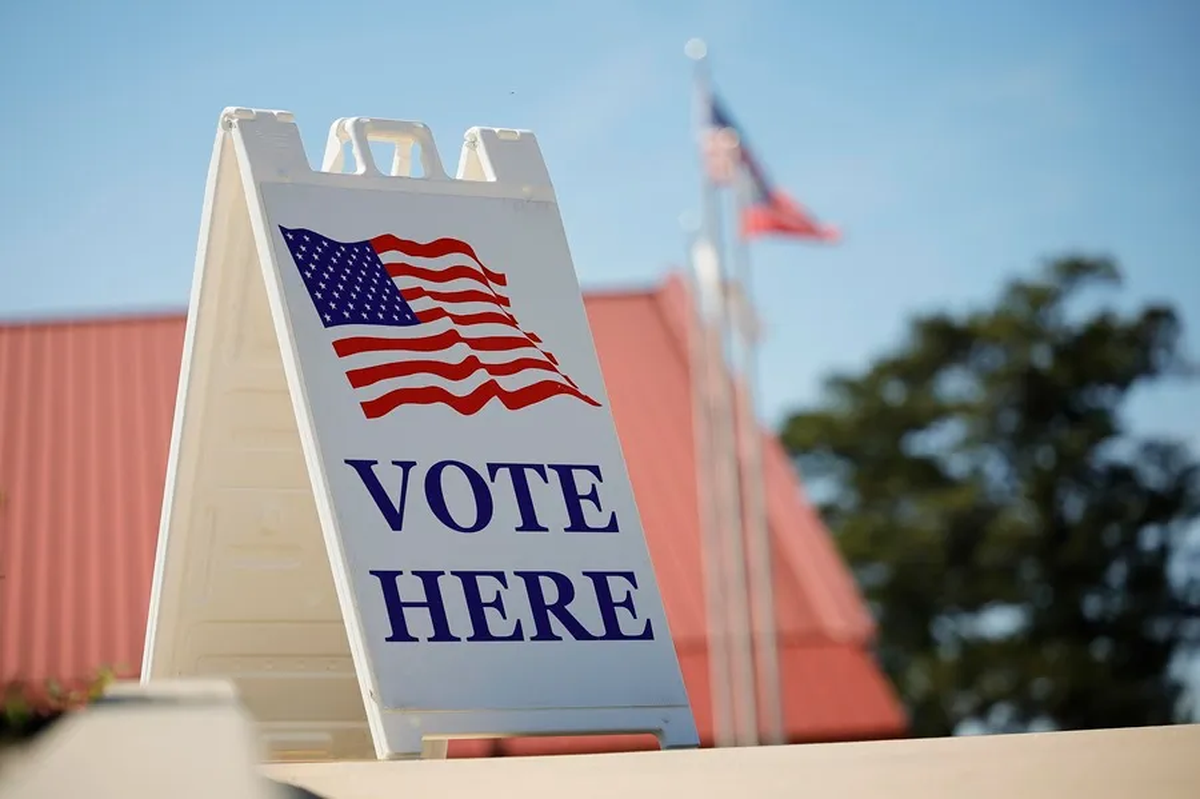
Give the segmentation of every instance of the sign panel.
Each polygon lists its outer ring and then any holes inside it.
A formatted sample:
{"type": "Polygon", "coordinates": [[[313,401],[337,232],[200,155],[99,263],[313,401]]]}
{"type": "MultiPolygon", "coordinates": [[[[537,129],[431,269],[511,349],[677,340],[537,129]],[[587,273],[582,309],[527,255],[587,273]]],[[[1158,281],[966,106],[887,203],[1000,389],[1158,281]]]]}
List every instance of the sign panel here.
{"type": "Polygon", "coordinates": [[[377,757],[444,752],[438,742],[454,737],[654,731],[666,746],[696,746],[697,739],[550,181],[532,134],[479,128],[468,132],[457,178],[446,177],[428,130],[420,124],[355,118],[335,121],[323,171],[310,169],[294,124],[286,113],[226,110],[214,155],[187,337],[147,641],[145,679],[193,673],[234,677],[276,752],[354,756],[354,712],[344,690],[351,665],[377,757]],[[370,156],[372,139],[395,144],[394,174],[381,175],[370,156]],[[404,175],[412,145],[420,147],[423,177],[404,175]],[[334,688],[324,701],[311,696],[324,677],[334,688]],[[355,172],[343,172],[345,145],[353,151],[355,172]]]}

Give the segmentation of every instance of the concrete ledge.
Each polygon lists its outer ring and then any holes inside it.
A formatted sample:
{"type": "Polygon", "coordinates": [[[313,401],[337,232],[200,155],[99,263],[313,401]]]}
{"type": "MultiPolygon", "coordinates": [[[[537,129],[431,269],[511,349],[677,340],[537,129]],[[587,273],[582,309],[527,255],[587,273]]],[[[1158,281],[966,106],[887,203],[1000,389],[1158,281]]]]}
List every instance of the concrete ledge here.
{"type": "Polygon", "coordinates": [[[267,783],[257,771],[259,755],[253,724],[238,702],[232,687],[219,681],[166,682],[151,686],[128,683],[114,685],[100,700],[80,711],[67,714],[36,739],[16,750],[6,761],[0,777],[0,795],[8,799],[52,799],[84,795],[96,799],[165,799],[268,799],[279,795],[279,789],[267,783]]]}
{"type": "Polygon", "coordinates": [[[436,761],[351,762],[273,764],[262,767],[268,777],[307,788],[328,799],[383,799],[400,795],[416,797],[522,799],[673,797],[736,799],[791,799],[801,796],[847,799],[1060,799],[1196,799],[1200,794],[1200,724],[1168,727],[818,745],[569,756],[436,761]]]}
{"type": "Polygon", "coordinates": [[[341,761],[263,764],[254,725],[229,685],[201,682],[143,687],[122,684],[84,711],[68,715],[32,743],[7,754],[0,770],[0,795],[8,799],[49,799],[84,795],[98,799],[213,799],[389,799],[399,795],[445,799],[591,799],[674,799],[792,799],[799,796],[851,799],[1192,799],[1200,796],[1200,725],[1080,732],[776,747],[515,758],[408,761],[341,761]]]}

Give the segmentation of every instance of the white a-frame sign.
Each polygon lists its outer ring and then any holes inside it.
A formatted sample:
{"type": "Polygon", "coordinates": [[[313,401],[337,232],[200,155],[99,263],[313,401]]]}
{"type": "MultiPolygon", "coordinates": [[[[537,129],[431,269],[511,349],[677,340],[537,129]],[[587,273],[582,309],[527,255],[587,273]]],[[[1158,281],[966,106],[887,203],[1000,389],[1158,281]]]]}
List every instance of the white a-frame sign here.
{"type": "Polygon", "coordinates": [[[228,676],[261,726],[270,758],[438,756],[452,738],[652,731],[666,747],[698,745],[696,732],[622,455],[551,182],[535,139],[530,133],[477,127],[467,133],[456,178],[447,177],[427,127],[409,122],[347,117],[334,122],[322,170],[311,169],[291,114],[235,108],[223,111],[211,161],[184,347],[142,672],[144,681],[185,676],[228,676]],[[379,142],[396,145],[390,175],[377,168],[370,149],[379,142]],[[417,147],[421,175],[409,170],[417,147]]]}

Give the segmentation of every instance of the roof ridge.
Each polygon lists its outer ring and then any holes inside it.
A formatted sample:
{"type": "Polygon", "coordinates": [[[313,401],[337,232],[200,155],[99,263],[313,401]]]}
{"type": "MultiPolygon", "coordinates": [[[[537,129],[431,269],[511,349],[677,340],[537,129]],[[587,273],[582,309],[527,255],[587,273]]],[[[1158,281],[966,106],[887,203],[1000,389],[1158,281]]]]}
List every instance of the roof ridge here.
{"type": "Polygon", "coordinates": [[[658,293],[661,284],[650,283],[643,286],[627,285],[588,286],[581,284],[580,288],[582,296],[587,299],[597,299],[601,300],[612,299],[623,299],[635,297],[653,296],[658,293]]]}
{"type": "Polygon", "coordinates": [[[187,319],[187,305],[170,307],[165,306],[118,310],[91,309],[82,311],[73,311],[66,309],[51,309],[31,312],[23,316],[16,315],[0,317],[0,330],[22,327],[45,327],[56,326],[60,327],[103,324],[138,323],[153,321],[187,319]]]}
{"type": "MultiPolygon", "coordinates": [[[[79,309],[62,308],[42,309],[26,312],[0,313],[0,329],[14,327],[114,323],[133,321],[139,322],[165,318],[186,317],[188,310],[187,303],[177,305],[167,304],[128,308],[112,308],[94,307],[79,309]]],[[[643,296],[654,296],[662,290],[662,282],[648,281],[642,284],[580,285],[581,293],[586,300],[622,299],[643,296]]]]}

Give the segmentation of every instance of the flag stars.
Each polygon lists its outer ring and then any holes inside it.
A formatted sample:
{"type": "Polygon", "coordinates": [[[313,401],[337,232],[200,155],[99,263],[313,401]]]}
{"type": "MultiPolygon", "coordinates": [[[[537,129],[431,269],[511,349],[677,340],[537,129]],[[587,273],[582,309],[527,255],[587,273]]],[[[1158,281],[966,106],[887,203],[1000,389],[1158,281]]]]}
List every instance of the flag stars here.
{"type": "Polygon", "coordinates": [[[290,252],[319,319],[323,325],[330,328],[341,325],[384,326],[403,326],[420,324],[420,319],[408,305],[397,280],[387,273],[387,268],[370,242],[342,243],[301,228],[297,229],[282,229],[290,252]]]}

